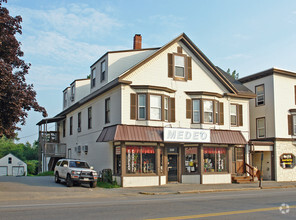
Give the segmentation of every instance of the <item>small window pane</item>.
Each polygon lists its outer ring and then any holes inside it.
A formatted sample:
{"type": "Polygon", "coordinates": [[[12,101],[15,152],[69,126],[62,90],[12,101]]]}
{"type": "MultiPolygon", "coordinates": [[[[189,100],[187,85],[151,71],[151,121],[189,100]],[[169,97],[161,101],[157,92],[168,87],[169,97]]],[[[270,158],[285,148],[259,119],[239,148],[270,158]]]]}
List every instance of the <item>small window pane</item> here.
{"type": "Polygon", "coordinates": [[[203,102],[204,112],[204,122],[207,123],[212,123],[213,121],[213,101],[205,101],[203,102]]]}
{"type": "Polygon", "coordinates": [[[200,123],[200,100],[193,100],[193,123],[200,123]]]}
{"type": "Polygon", "coordinates": [[[185,77],[185,60],[183,56],[174,56],[175,58],[175,76],[181,77],[185,77]]]}
{"type": "Polygon", "coordinates": [[[237,125],[237,105],[231,105],[230,107],[231,121],[231,125],[237,125]]]}
{"type": "Polygon", "coordinates": [[[138,103],[139,101],[138,107],[138,111],[139,119],[146,119],[146,95],[144,94],[139,94],[138,97],[138,103]]]}
{"type": "Polygon", "coordinates": [[[161,120],[161,96],[155,95],[150,95],[150,119],[155,120],[161,120]]]}

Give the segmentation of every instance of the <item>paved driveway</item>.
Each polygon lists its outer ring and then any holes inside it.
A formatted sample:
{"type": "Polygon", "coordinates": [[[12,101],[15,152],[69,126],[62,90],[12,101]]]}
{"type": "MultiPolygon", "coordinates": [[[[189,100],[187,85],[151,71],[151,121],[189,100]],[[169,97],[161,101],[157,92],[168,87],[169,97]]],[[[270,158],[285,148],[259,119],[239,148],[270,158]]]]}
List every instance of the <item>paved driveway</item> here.
{"type": "Polygon", "coordinates": [[[22,184],[26,186],[31,186],[50,187],[64,187],[64,185],[60,184],[56,184],[54,181],[54,177],[52,176],[38,176],[34,177],[30,176],[22,176],[18,177],[12,176],[0,176],[0,184],[3,183],[13,183],[22,184]]]}

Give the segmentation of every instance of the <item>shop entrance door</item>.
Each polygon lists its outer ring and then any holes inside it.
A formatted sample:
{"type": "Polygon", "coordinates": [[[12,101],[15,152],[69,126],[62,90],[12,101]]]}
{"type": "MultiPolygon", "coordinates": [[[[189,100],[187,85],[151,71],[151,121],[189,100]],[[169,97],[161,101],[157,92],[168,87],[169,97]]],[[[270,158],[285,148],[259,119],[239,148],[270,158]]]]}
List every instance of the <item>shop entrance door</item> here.
{"type": "Polygon", "coordinates": [[[178,171],[177,173],[178,168],[177,170],[178,164],[178,155],[176,154],[169,154],[168,157],[168,181],[170,182],[174,181],[178,181],[178,175],[177,177],[178,171]]]}
{"type": "Polygon", "coordinates": [[[233,160],[232,173],[234,173],[238,175],[243,175],[245,172],[245,153],[244,148],[239,147],[235,147],[233,153],[233,160]]]}

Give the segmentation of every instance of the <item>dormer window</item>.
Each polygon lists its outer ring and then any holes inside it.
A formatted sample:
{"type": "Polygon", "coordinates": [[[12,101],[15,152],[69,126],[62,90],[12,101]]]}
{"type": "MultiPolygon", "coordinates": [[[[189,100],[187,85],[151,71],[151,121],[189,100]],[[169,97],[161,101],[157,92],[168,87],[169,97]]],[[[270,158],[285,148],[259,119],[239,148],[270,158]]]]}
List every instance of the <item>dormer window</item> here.
{"type": "Polygon", "coordinates": [[[259,85],[255,87],[255,92],[257,96],[256,99],[256,106],[260,106],[265,105],[265,98],[264,85],[259,85]]]}
{"type": "Polygon", "coordinates": [[[91,88],[95,87],[96,72],[96,68],[95,68],[91,70],[91,88]]]}
{"type": "Polygon", "coordinates": [[[106,65],[106,63],[104,60],[101,64],[101,79],[100,80],[101,82],[105,80],[106,65]]]}
{"type": "Polygon", "coordinates": [[[67,92],[64,92],[64,98],[63,100],[64,108],[68,107],[67,106],[67,92]]]}
{"type": "Polygon", "coordinates": [[[75,100],[75,87],[73,84],[71,87],[71,98],[70,98],[72,102],[75,100]]]}

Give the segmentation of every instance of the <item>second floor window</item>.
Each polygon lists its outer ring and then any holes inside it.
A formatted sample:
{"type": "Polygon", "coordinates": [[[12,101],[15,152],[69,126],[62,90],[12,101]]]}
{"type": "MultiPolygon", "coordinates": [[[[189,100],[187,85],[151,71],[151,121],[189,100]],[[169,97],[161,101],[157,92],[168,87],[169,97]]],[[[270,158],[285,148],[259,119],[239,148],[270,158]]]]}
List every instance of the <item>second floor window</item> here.
{"type": "Polygon", "coordinates": [[[106,63],[104,60],[101,64],[101,79],[100,80],[101,82],[105,80],[105,76],[106,74],[105,75],[106,69],[106,63]]]}
{"type": "Polygon", "coordinates": [[[70,120],[70,125],[69,134],[72,135],[73,133],[73,118],[71,115],[70,120]]]}
{"type": "Polygon", "coordinates": [[[105,99],[105,123],[110,123],[110,98],[106,98],[108,99],[105,99]]]}
{"type": "Polygon", "coordinates": [[[256,119],[257,131],[257,138],[265,138],[265,118],[258,118],[256,119]]]}
{"type": "Polygon", "coordinates": [[[66,135],[66,120],[63,120],[62,124],[63,136],[64,138],[66,135]]]}
{"type": "Polygon", "coordinates": [[[81,112],[79,112],[78,115],[78,130],[77,128],[78,132],[81,132],[81,112]]]}
{"type": "Polygon", "coordinates": [[[146,118],[146,94],[139,94],[138,97],[138,119],[142,119],[145,120],[146,118]]]}
{"type": "Polygon", "coordinates": [[[232,126],[236,126],[237,124],[237,105],[235,104],[231,104],[230,106],[230,110],[231,124],[232,126]]]}
{"type": "Polygon", "coordinates": [[[150,95],[150,119],[153,120],[161,120],[161,96],[159,95],[150,95]]]}
{"type": "Polygon", "coordinates": [[[265,96],[264,85],[260,85],[255,87],[255,92],[257,96],[256,99],[256,106],[266,105],[265,104],[265,96]]]}
{"type": "Polygon", "coordinates": [[[170,98],[166,97],[164,99],[164,120],[167,121],[168,121],[169,109],[169,99],[170,98]]]}
{"type": "Polygon", "coordinates": [[[195,123],[200,123],[200,101],[199,99],[197,100],[192,100],[193,105],[193,109],[192,109],[193,111],[193,115],[192,113],[193,119],[192,118],[194,124],[195,123]]]}
{"type": "Polygon", "coordinates": [[[88,129],[91,129],[92,127],[92,107],[89,107],[88,110],[88,129]]]}
{"type": "Polygon", "coordinates": [[[96,68],[95,68],[91,70],[91,88],[95,87],[96,77],[96,68]]]}
{"type": "Polygon", "coordinates": [[[204,117],[204,122],[207,123],[213,123],[213,101],[205,100],[203,101],[204,117]]]}

